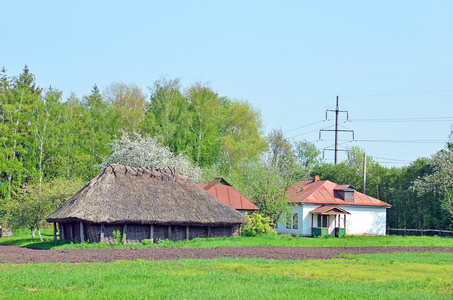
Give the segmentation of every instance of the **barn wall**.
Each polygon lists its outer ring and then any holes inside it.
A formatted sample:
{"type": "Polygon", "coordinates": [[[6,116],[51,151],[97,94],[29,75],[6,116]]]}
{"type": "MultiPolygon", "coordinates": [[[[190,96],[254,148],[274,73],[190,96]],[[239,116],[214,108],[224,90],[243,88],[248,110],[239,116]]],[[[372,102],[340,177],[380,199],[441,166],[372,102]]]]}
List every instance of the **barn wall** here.
{"type": "Polygon", "coordinates": [[[159,240],[163,240],[168,238],[168,226],[160,225],[154,225],[154,241],[156,242],[159,240]]]}
{"type": "Polygon", "coordinates": [[[126,237],[127,243],[138,243],[142,241],[144,239],[149,239],[150,237],[150,227],[149,225],[129,224],[127,226],[126,233],[126,237]]]}
{"type": "Polygon", "coordinates": [[[67,233],[65,229],[65,225],[66,224],[62,223],[57,224],[59,225],[59,236],[61,241],[63,236],[65,240],[66,238],[67,240],[67,233]]]}
{"type": "Polygon", "coordinates": [[[122,232],[123,228],[123,225],[104,225],[104,242],[113,243],[115,243],[113,232],[119,230],[117,231],[122,232]]]}
{"type": "Polygon", "coordinates": [[[231,236],[240,236],[241,234],[241,225],[232,225],[231,228],[232,228],[232,232],[231,236]]]}
{"type": "Polygon", "coordinates": [[[84,223],[85,238],[87,242],[92,242],[96,243],[100,242],[101,230],[101,225],[99,224],[94,224],[84,223]]]}
{"type": "MultiPolygon", "coordinates": [[[[186,239],[186,226],[174,225],[171,226],[171,237],[168,236],[168,225],[154,225],[153,228],[154,228],[153,232],[154,242],[161,240],[169,239],[173,241],[183,240],[186,239]]],[[[126,233],[126,243],[138,243],[145,239],[150,239],[151,229],[149,224],[127,224],[126,233]]],[[[67,223],[59,223],[60,230],[64,232],[65,240],[81,241],[80,230],[80,222],[69,222],[67,223]],[[72,237],[71,234],[71,227],[72,229],[72,237]]],[[[240,235],[240,225],[229,225],[227,226],[214,226],[210,227],[211,237],[235,236],[240,235]]],[[[85,242],[100,242],[101,234],[101,224],[84,223],[84,238],[85,242]]],[[[209,230],[207,226],[189,226],[189,235],[188,239],[199,238],[207,238],[208,236],[209,230]]],[[[111,243],[115,243],[113,232],[117,230],[123,233],[123,225],[118,224],[116,225],[104,225],[104,242],[111,243]]]]}
{"type": "MultiPolygon", "coordinates": [[[[59,223],[60,231],[62,231],[64,236],[64,239],[67,240],[74,240],[74,235],[75,231],[74,224],[73,222],[70,222],[66,223],[59,223]]],[[[60,232],[60,236],[61,238],[61,234],[60,232]]]]}
{"type": "Polygon", "coordinates": [[[207,227],[197,226],[190,226],[189,232],[190,231],[189,239],[198,238],[207,238],[208,236],[208,229],[207,227]]]}
{"type": "Polygon", "coordinates": [[[72,222],[73,230],[74,237],[73,240],[75,240],[77,242],[81,242],[80,229],[80,223],[78,222],[72,222]]]}
{"type": "Polygon", "coordinates": [[[219,227],[212,227],[211,230],[211,237],[217,237],[232,236],[232,230],[231,226],[223,226],[219,227]]]}
{"type": "Polygon", "coordinates": [[[186,239],[186,226],[172,226],[171,229],[171,240],[174,241],[182,240],[186,239]]]}

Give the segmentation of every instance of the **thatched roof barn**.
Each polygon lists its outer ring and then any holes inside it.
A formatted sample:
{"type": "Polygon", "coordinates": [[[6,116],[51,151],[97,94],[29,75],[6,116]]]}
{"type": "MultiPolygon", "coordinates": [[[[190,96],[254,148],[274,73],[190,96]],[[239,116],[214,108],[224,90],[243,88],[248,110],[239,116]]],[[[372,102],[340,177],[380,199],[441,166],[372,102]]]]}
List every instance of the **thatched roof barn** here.
{"type": "Polygon", "coordinates": [[[84,241],[113,241],[113,231],[119,230],[129,242],[136,242],[146,239],[167,239],[175,240],[214,236],[231,236],[239,233],[241,223],[246,222],[246,217],[227,205],[218,200],[178,171],[170,169],[136,168],[128,166],[116,164],[108,166],[96,177],[89,182],[78,192],[47,217],[47,222],[59,223],[61,239],[84,241]]]}

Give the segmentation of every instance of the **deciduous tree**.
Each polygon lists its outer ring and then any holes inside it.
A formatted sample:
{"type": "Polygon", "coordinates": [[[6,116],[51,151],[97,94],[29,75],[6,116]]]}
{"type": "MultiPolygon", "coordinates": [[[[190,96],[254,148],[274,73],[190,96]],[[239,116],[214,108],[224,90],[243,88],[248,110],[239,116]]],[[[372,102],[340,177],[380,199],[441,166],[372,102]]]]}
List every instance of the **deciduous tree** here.
{"type": "Polygon", "coordinates": [[[261,160],[254,160],[252,161],[245,161],[241,162],[240,166],[231,177],[232,180],[241,192],[257,206],[258,206],[262,215],[270,218],[272,223],[276,224],[280,217],[288,212],[289,208],[287,203],[288,197],[286,193],[286,188],[290,185],[288,183],[277,168],[268,162],[261,160]]]}
{"type": "Polygon", "coordinates": [[[165,78],[155,81],[150,90],[150,102],[147,106],[145,118],[142,133],[154,136],[160,136],[164,145],[170,147],[171,151],[176,154],[185,153],[189,154],[192,151],[195,139],[194,133],[191,131],[193,118],[189,108],[188,99],[182,93],[179,79],[170,80],[165,78]]]}
{"type": "Polygon", "coordinates": [[[25,185],[17,194],[14,201],[9,203],[9,209],[13,212],[9,218],[9,224],[12,224],[17,227],[25,227],[31,230],[33,240],[35,231],[37,230],[41,240],[43,240],[40,231],[41,226],[45,223],[45,219],[48,215],[62,204],[66,200],[77,192],[83,185],[82,181],[78,179],[67,180],[63,178],[57,178],[50,181],[46,181],[41,183],[25,185]]]}
{"type": "Polygon", "coordinates": [[[257,157],[262,154],[267,150],[267,144],[263,135],[263,126],[260,111],[252,107],[252,105],[246,101],[228,101],[224,103],[226,107],[224,123],[225,123],[225,131],[220,140],[222,147],[222,164],[226,170],[236,168],[242,160],[257,157]]]}
{"type": "Polygon", "coordinates": [[[219,141],[221,129],[221,123],[223,116],[223,111],[222,102],[218,95],[210,88],[199,83],[198,83],[188,88],[186,92],[186,96],[190,104],[189,108],[192,113],[192,129],[195,139],[191,156],[196,163],[202,166],[210,165],[219,162],[221,155],[221,149],[219,141]]]}
{"type": "Polygon", "coordinates": [[[138,131],[142,125],[145,115],[146,97],[140,88],[134,84],[127,84],[119,82],[114,82],[108,86],[104,92],[104,98],[113,106],[116,130],[123,130],[129,132],[138,131]]]}
{"type": "Polygon", "coordinates": [[[453,216],[453,152],[446,150],[442,150],[434,154],[429,162],[430,169],[430,173],[414,181],[414,188],[421,193],[431,192],[441,196],[441,200],[440,204],[442,208],[448,212],[453,216]]]}
{"type": "Polygon", "coordinates": [[[282,174],[286,175],[294,171],[296,167],[296,159],[292,142],[285,137],[281,129],[273,129],[269,134],[267,138],[269,149],[270,161],[272,165],[279,169],[282,174]]]}
{"type": "Polygon", "coordinates": [[[304,168],[310,168],[320,163],[321,163],[321,159],[319,157],[321,153],[321,152],[314,144],[309,142],[305,140],[301,141],[295,141],[294,146],[295,150],[294,150],[297,161],[300,166],[304,168]]]}

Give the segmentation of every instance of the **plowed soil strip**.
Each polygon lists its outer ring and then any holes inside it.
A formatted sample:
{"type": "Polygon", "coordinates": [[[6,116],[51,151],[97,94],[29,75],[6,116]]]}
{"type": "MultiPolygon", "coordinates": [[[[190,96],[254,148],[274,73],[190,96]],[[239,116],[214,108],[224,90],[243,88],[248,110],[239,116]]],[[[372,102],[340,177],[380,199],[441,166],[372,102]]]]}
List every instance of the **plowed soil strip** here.
{"type": "Polygon", "coordinates": [[[81,249],[59,250],[39,250],[12,246],[0,245],[0,263],[31,263],[54,262],[80,263],[85,262],[111,262],[119,260],[135,260],[139,259],[148,260],[175,260],[187,258],[188,259],[210,259],[227,257],[230,258],[255,258],[276,259],[293,260],[326,259],[334,258],[343,253],[352,254],[377,253],[412,252],[420,253],[427,252],[446,252],[453,253],[453,247],[279,247],[267,246],[245,247],[219,247],[212,249],[190,248],[162,248],[140,249],[81,249]]]}

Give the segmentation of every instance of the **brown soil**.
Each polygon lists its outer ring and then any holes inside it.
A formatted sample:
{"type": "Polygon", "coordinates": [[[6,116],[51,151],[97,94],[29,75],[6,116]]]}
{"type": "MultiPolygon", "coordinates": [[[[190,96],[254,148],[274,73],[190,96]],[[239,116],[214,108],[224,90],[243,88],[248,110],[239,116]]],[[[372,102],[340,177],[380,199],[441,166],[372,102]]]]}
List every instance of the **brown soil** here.
{"type": "Polygon", "coordinates": [[[195,259],[210,259],[226,257],[233,258],[256,258],[275,259],[296,260],[319,259],[329,259],[334,258],[343,253],[353,254],[374,253],[413,252],[419,253],[428,252],[446,252],[453,253],[453,247],[275,247],[267,246],[245,247],[219,247],[212,249],[186,248],[164,248],[142,249],[81,249],[59,250],[39,250],[12,246],[0,245],[0,263],[26,263],[59,262],[77,263],[86,262],[111,262],[119,260],[135,260],[139,259],[148,260],[174,260],[186,258],[195,259]]]}

